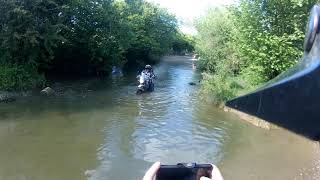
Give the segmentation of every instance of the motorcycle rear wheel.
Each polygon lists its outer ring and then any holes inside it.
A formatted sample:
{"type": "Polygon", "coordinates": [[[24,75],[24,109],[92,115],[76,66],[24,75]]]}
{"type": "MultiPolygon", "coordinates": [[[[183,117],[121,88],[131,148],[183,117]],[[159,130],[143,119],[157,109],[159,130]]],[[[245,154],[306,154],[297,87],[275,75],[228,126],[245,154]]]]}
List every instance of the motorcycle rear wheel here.
{"type": "Polygon", "coordinates": [[[143,90],[139,89],[136,91],[137,96],[138,95],[139,95],[143,93],[143,90]]]}

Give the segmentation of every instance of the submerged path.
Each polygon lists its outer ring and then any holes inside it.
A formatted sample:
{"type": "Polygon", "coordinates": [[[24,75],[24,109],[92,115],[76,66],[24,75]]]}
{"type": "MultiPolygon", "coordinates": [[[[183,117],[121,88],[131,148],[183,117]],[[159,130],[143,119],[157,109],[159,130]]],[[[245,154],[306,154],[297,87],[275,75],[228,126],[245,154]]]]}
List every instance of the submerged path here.
{"type": "Polygon", "coordinates": [[[159,160],[166,164],[174,164],[180,162],[217,163],[221,168],[226,179],[243,180],[260,179],[312,179],[312,168],[316,168],[314,158],[318,153],[318,147],[310,141],[289,132],[282,130],[267,131],[250,125],[238,120],[235,116],[226,113],[208,104],[197,94],[198,86],[190,86],[188,82],[197,82],[200,75],[193,70],[191,57],[164,57],[161,64],[155,67],[155,72],[158,77],[154,93],[135,96],[136,84],[135,76],[130,76],[103,81],[97,80],[86,80],[74,82],[63,82],[59,84],[63,92],[60,96],[48,98],[38,96],[22,99],[10,104],[0,104],[0,180],[77,180],[81,179],[98,180],[135,180],[141,179],[147,167],[153,162],[159,160]]]}

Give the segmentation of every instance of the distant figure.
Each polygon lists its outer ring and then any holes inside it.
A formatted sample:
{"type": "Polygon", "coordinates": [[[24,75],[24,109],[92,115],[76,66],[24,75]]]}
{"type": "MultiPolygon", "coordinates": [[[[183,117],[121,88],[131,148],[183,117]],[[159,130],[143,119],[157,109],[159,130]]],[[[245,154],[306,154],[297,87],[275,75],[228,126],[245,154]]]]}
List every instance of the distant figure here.
{"type": "Polygon", "coordinates": [[[192,69],[195,70],[196,70],[197,67],[196,66],[195,62],[192,62],[192,69]]]}
{"type": "Polygon", "coordinates": [[[112,69],[112,75],[116,76],[117,75],[122,75],[122,73],[120,69],[115,66],[113,66],[112,69]]]}

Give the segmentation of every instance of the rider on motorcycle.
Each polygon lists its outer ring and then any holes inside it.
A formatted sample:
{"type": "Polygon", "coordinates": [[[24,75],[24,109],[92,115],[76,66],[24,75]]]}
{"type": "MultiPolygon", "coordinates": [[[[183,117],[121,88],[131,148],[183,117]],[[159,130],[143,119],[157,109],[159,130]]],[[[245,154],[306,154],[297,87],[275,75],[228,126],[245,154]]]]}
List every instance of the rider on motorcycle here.
{"type": "Polygon", "coordinates": [[[141,72],[147,74],[151,79],[155,78],[155,77],[152,66],[150,65],[146,65],[143,71],[141,72]]]}
{"type": "Polygon", "coordinates": [[[140,81],[139,79],[140,85],[137,87],[139,88],[137,92],[139,91],[140,92],[149,91],[153,91],[154,89],[154,82],[155,76],[151,65],[146,65],[143,71],[136,77],[140,79],[140,81]]]}

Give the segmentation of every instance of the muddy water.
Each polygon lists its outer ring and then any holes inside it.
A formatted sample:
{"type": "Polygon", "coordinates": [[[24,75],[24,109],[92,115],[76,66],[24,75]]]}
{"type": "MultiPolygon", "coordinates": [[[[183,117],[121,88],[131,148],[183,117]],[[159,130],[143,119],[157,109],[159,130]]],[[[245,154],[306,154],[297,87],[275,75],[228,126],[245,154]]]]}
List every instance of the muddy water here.
{"type": "Polygon", "coordinates": [[[79,180],[83,179],[94,180],[135,180],[141,179],[147,167],[153,162],[159,160],[166,164],[174,164],[180,162],[216,163],[220,166],[226,179],[242,180],[281,179],[311,179],[317,176],[319,163],[317,159],[319,146],[314,143],[284,130],[275,130],[269,131],[254,127],[241,121],[233,115],[224,112],[203,101],[197,94],[198,86],[189,86],[189,81],[197,82],[199,75],[193,71],[191,58],[186,57],[166,57],[162,63],[154,69],[158,76],[155,92],[139,96],[135,95],[136,84],[134,76],[120,77],[102,81],[96,80],[88,80],[68,82],[60,82],[58,96],[48,98],[37,96],[23,98],[12,104],[0,104],[0,180],[79,180]]]}

